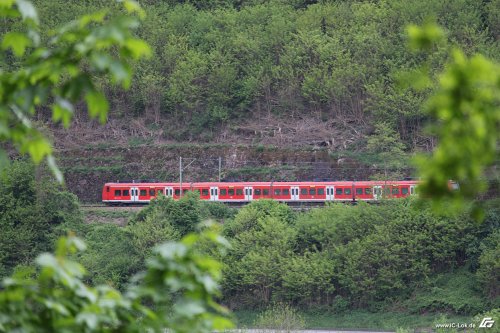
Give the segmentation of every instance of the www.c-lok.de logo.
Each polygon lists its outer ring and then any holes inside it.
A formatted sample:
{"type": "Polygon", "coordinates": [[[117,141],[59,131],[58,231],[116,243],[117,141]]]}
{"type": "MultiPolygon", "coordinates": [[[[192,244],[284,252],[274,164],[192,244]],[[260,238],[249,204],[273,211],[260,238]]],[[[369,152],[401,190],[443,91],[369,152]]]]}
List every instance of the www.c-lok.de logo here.
{"type": "Polygon", "coordinates": [[[487,317],[483,318],[479,326],[479,328],[490,328],[494,325],[495,321],[490,317],[487,317]]]}

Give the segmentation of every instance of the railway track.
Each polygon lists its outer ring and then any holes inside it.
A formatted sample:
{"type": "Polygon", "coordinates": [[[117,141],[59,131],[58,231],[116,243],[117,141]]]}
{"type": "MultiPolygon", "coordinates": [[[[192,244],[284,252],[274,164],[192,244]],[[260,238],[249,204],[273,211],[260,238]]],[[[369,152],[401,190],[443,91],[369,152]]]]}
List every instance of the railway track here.
{"type": "Polygon", "coordinates": [[[113,206],[109,206],[102,204],[81,204],[80,206],[82,210],[97,210],[118,211],[126,211],[139,210],[147,206],[148,205],[131,205],[113,206]]]}
{"type": "MultiPolygon", "coordinates": [[[[117,205],[109,205],[94,203],[96,204],[81,204],[80,207],[84,210],[107,210],[111,211],[128,210],[139,210],[147,206],[148,204],[133,205],[129,204],[117,205]]],[[[293,210],[298,211],[306,211],[315,208],[324,207],[324,204],[310,203],[303,203],[299,204],[295,204],[289,205],[293,210]]],[[[232,203],[227,205],[230,207],[239,209],[247,205],[247,203],[239,204],[232,203]]]]}

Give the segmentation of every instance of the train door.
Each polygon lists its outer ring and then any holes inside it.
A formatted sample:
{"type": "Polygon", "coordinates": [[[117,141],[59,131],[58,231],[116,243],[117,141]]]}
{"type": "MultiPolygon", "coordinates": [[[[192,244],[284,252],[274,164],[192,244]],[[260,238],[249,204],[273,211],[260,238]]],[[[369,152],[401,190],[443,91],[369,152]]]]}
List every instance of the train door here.
{"type": "Polygon", "coordinates": [[[168,197],[173,197],[173,187],[166,187],[165,190],[165,196],[168,197]]]}
{"type": "Polygon", "coordinates": [[[334,186],[326,186],[326,201],[333,201],[334,199],[334,186]]]}
{"type": "Polygon", "coordinates": [[[245,197],[245,201],[251,201],[253,196],[253,188],[251,187],[245,187],[244,190],[245,197]]]}
{"type": "Polygon", "coordinates": [[[291,189],[291,200],[295,200],[298,201],[299,199],[299,187],[297,186],[292,186],[291,189]]]}
{"type": "Polygon", "coordinates": [[[379,200],[382,196],[382,186],[374,186],[373,189],[373,196],[375,200],[379,200]]]}
{"type": "Polygon", "coordinates": [[[133,202],[137,202],[139,199],[139,191],[137,187],[133,187],[130,189],[131,193],[131,199],[129,199],[133,202]]]}
{"type": "Polygon", "coordinates": [[[218,199],[218,187],[210,187],[210,201],[218,201],[219,197],[218,199]]]}
{"type": "Polygon", "coordinates": [[[415,185],[411,185],[410,188],[410,195],[415,195],[416,193],[416,189],[415,191],[416,186],[415,185]]]}

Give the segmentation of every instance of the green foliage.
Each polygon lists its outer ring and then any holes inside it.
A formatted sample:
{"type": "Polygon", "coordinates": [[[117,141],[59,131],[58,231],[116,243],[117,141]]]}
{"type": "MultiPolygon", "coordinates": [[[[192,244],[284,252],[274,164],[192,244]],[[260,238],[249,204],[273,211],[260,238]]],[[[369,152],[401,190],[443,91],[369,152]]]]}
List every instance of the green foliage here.
{"type": "Polygon", "coordinates": [[[477,282],[473,274],[464,269],[448,273],[440,274],[431,277],[424,289],[416,292],[414,297],[410,298],[407,302],[410,311],[418,313],[434,312],[439,311],[451,312],[459,314],[477,314],[491,307],[490,303],[485,301],[477,287],[477,282]]]}
{"type": "MultiPolygon", "coordinates": [[[[428,112],[436,122],[431,126],[432,133],[438,136],[440,140],[431,157],[421,156],[417,161],[419,165],[420,173],[424,180],[420,188],[423,196],[431,196],[439,200],[447,198],[454,198],[459,205],[463,197],[471,199],[486,189],[486,185],[482,177],[485,168],[493,163],[498,156],[497,145],[499,139],[500,115],[499,101],[500,91],[500,66],[481,55],[467,56],[459,49],[455,48],[451,53],[451,59],[439,79],[437,90],[427,103],[428,112]],[[457,181],[460,187],[460,191],[450,191],[449,180],[457,181]]],[[[440,28],[433,24],[428,24],[421,28],[413,26],[409,31],[411,42],[417,47],[424,49],[429,49],[443,33],[440,28]]]]}
{"type": "Polygon", "coordinates": [[[197,226],[201,221],[200,211],[201,211],[200,202],[198,193],[188,192],[179,200],[174,201],[172,198],[168,198],[161,196],[152,201],[149,206],[139,212],[133,220],[129,223],[133,224],[140,223],[147,220],[148,217],[156,219],[155,222],[164,223],[170,223],[177,231],[180,235],[184,235],[195,230],[197,226]]]}
{"type": "MultiPolygon", "coordinates": [[[[86,278],[92,285],[105,284],[113,287],[117,289],[123,289],[132,275],[136,273],[143,267],[144,257],[151,255],[151,250],[144,252],[144,256],[139,255],[139,249],[130,245],[134,243],[130,236],[124,229],[112,224],[95,225],[85,236],[85,240],[88,245],[88,249],[81,254],[79,258],[83,266],[87,268],[89,273],[86,278]]],[[[161,242],[151,244],[151,248],[155,245],[161,242]]],[[[159,241],[165,241],[171,239],[162,239],[159,241]]]]}
{"type": "MultiPolygon", "coordinates": [[[[303,308],[326,308],[336,313],[355,308],[362,308],[377,311],[398,303],[414,312],[433,311],[451,311],[455,313],[476,313],[487,308],[496,295],[484,297],[477,288],[475,275],[458,268],[468,264],[473,267],[480,262],[479,255],[474,249],[488,235],[495,229],[495,209],[488,210],[489,219],[484,224],[478,225],[465,214],[454,216],[441,216],[434,214],[428,205],[418,205],[412,200],[398,200],[375,205],[361,204],[357,206],[331,205],[294,216],[283,213],[277,204],[255,202],[240,210],[234,219],[225,223],[223,233],[229,237],[232,247],[224,259],[224,297],[232,306],[241,308],[266,304],[272,301],[290,302],[303,308]],[[262,207],[268,208],[267,213],[262,207]]],[[[495,285],[495,270],[487,272],[490,286],[495,285]]],[[[496,257],[491,253],[490,260],[496,257]]]]}
{"type": "Polygon", "coordinates": [[[400,141],[398,133],[392,129],[391,129],[389,125],[385,123],[379,123],[375,125],[374,134],[368,138],[367,147],[367,151],[375,157],[375,164],[383,166],[384,171],[384,175],[376,175],[376,178],[383,179],[400,179],[402,178],[398,171],[405,167],[408,163],[408,159],[404,152],[405,145],[400,141]]]}
{"type": "Polygon", "coordinates": [[[74,195],[63,191],[54,183],[44,179],[36,181],[34,174],[35,168],[32,163],[25,161],[14,161],[9,167],[3,170],[0,175],[0,227],[2,231],[0,235],[0,276],[5,276],[10,273],[15,266],[21,264],[27,264],[33,260],[38,253],[49,250],[55,239],[55,235],[67,224],[81,221],[78,202],[74,195]]]}
{"type": "Polygon", "coordinates": [[[212,218],[218,221],[223,221],[226,219],[232,218],[236,215],[237,209],[229,207],[229,206],[223,203],[217,202],[209,202],[204,201],[200,202],[201,206],[201,216],[205,218],[212,218]]]}
{"type": "Polygon", "coordinates": [[[145,218],[139,222],[130,224],[127,228],[131,238],[131,242],[136,252],[144,259],[148,257],[155,245],[167,241],[174,241],[179,239],[181,235],[180,231],[173,224],[172,220],[167,216],[158,210],[153,210],[151,213],[147,214],[145,218]]]}
{"type": "Polygon", "coordinates": [[[291,227],[293,216],[291,209],[287,206],[271,200],[259,200],[251,203],[240,210],[234,219],[224,224],[223,233],[231,238],[231,249],[224,261],[224,292],[228,298],[240,298],[243,291],[248,289],[249,293],[243,293],[247,298],[241,298],[241,303],[256,304],[268,304],[271,300],[272,294],[281,283],[286,269],[286,264],[290,259],[296,231],[291,227]]]}
{"type": "Polygon", "coordinates": [[[498,330],[498,321],[500,317],[500,308],[498,307],[488,311],[487,311],[477,315],[473,318],[473,322],[476,323],[476,327],[470,332],[477,333],[484,332],[484,328],[479,328],[479,323],[481,323],[484,318],[491,318],[496,321],[495,322],[494,326],[492,326],[493,330],[498,330]]]}
{"type": "MultiPolygon", "coordinates": [[[[25,0],[3,2],[0,8],[0,17],[11,23],[9,31],[3,28],[2,49],[11,50],[17,59],[2,56],[1,61],[10,65],[4,67],[0,75],[0,141],[13,143],[21,153],[28,153],[35,163],[39,163],[45,158],[58,180],[62,182],[62,175],[55,164],[50,143],[31,121],[37,107],[51,105],[52,120],[68,127],[74,113],[74,104],[84,96],[90,117],[97,118],[102,122],[106,120],[109,106],[103,94],[96,86],[94,77],[109,75],[113,84],[120,84],[125,88],[129,87],[131,77],[130,60],[142,58],[151,52],[145,42],[132,36],[131,30],[138,25],[138,20],[131,16],[123,15],[123,11],[131,15],[144,16],[143,10],[132,0],[123,1],[122,12],[118,15],[111,15],[109,10],[102,10],[79,18],[54,31],[50,39],[41,39],[37,11],[30,2],[25,0]]],[[[0,149],[0,158],[5,162],[6,157],[4,151],[0,149]]]]}
{"type": "Polygon", "coordinates": [[[241,209],[235,217],[235,219],[230,221],[224,225],[224,234],[228,236],[233,237],[245,231],[250,231],[259,228],[258,221],[267,217],[275,218],[287,224],[291,224],[294,219],[293,211],[286,205],[280,204],[279,202],[272,200],[257,200],[247,205],[241,209]]]}
{"type": "MultiPolygon", "coordinates": [[[[147,123],[161,123],[167,138],[181,140],[213,136],[220,125],[268,114],[277,114],[284,117],[293,116],[363,123],[388,122],[408,148],[427,146],[429,137],[422,135],[422,125],[427,117],[420,105],[430,92],[397,89],[397,71],[414,70],[422,57],[408,50],[404,32],[408,24],[423,24],[425,17],[435,16],[448,33],[441,36],[469,52],[482,52],[498,58],[498,45],[492,37],[497,35],[497,0],[488,2],[465,0],[446,2],[431,0],[414,1],[408,0],[367,2],[331,1],[222,1],[154,1],[143,4],[148,20],[142,23],[138,34],[150,43],[154,56],[133,66],[136,74],[132,90],[125,95],[117,91],[106,81],[101,84],[109,91],[110,107],[126,120],[138,116],[147,123]]],[[[45,0],[37,3],[42,13],[49,17],[42,21],[42,31],[49,31],[71,17],[69,13],[82,14],[103,6],[100,0],[68,4],[58,0],[45,0]]],[[[431,56],[431,69],[433,74],[441,71],[447,59],[446,52],[438,48],[431,56]]]]}
{"type": "Polygon", "coordinates": [[[304,329],[305,327],[305,321],[303,317],[299,314],[297,310],[293,308],[289,305],[284,303],[276,303],[269,307],[259,315],[257,319],[254,324],[255,327],[269,329],[273,329],[281,331],[287,332],[304,329]]]}
{"type": "Polygon", "coordinates": [[[210,332],[214,330],[230,328],[232,323],[226,318],[227,310],[216,303],[213,298],[218,292],[217,280],[221,277],[219,263],[200,253],[193,246],[198,240],[204,239],[220,246],[224,243],[214,231],[207,230],[199,235],[191,234],[178,243],[166,243],[157,247],[147,265],[148,269],[142,276],[138,276],[134,285],[124,294],[108,286],[88,287],[81,281],[86,271],[79,263],[68,259],[68,255],[82,250],[86,247],[82,241],[73,237],[59,239],[56,255],[46,253],[39,256],[36,261],[40,271],[35,276],[32,271],[20,271],[4,281],[0,295],[0,332],[9,332],[20,330],[24,332],[142,332],[146,331],[161,332],[169,328],[176,332],[210,332]],[[170,308],[168,312],[164,311],[165,307],[170,308]]]}
{"type": "Polygon", "coordinates": [[[479,268],[477,272],[477,276],[482,285],[484,292],[493,299],[500,297],[500,231],[497,229],[490,234],[481,244],[481,254],[479,260],[479,268]]]}
{"type": "MultiPolygon", "coordinates": [[[[288,263],[284,264],[285,268],[283,272],[282,281],[282,290],[279,291],[279,297],[297,304],[304,305],[310,307],[329,303],[335,291],[334,279],[336,278],[338,272],[331,258],[324,252],[306,252],[301,256],[294,256],[289,259],[288,263]]],[[[336,310],[340,310],[337,306],[336,310]]]]}

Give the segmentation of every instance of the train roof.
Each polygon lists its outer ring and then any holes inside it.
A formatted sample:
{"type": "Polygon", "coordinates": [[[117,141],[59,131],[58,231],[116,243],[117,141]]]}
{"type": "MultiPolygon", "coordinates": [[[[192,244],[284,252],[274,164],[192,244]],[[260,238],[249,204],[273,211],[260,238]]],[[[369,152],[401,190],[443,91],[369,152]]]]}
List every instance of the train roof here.
{"type": "MultiPolygon", "coordinates": [[[[411,185],[418,184],[420,181],[412,180],[390,181],[380,180],[382,181],[289,181],[283,182],[279,181],[269,182],[183,182],[182,186],[235,186],[262,186],[275,185],[279,186],[308,185],[333,185],[341,186],[358,185],[365,186],[388,185],[411,185]]],[[[157,186],[179,186],[180,182],[110,182],[103,185],[106,186],[144,186],[148,187],[157,186]]]]}

